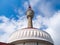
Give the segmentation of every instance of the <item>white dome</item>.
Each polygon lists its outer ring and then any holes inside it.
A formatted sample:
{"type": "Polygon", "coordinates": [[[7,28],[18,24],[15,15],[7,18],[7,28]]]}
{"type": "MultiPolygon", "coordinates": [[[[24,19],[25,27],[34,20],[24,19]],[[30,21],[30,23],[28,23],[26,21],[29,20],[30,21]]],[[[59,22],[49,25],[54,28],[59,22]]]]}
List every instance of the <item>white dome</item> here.
{"type": "Polygon", "coordinates": [[[26,28],[24,29],[23,29],[16,31],[12,34],[11,35],[9,38],[8,43],[9,43],[20,40],[27,40],[31,39],[36,40],[40,40],[47,41],[53,44],[53,42],[50,36],[47,32],[33,28],[26,28]]]}

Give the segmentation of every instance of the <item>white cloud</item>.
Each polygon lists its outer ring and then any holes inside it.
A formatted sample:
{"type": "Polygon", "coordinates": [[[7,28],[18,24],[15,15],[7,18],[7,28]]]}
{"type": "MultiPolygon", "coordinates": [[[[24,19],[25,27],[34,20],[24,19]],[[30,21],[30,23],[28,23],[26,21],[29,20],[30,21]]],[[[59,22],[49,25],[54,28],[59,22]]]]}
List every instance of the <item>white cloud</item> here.
{"type": "Polygon", "coordinates": [[[5,39],[8,39],[9,35],[13,32],[19,29],[24,28],[28,25],[25,24],[27,24],[26,19],[25,20],[26,16],[22,16],[19,20],[15,21],[17,20],[11,19],[11,20],[4,16],[0,16],[0,20],[4,22],[2,23],[0,23],[0,30],[6,32],[2,35],[0,35],[0,41],[2,42],[6,42],[7,40],[5,39]]]}
{"type": "MultiPolygon", "coordinates": [[[[43,16],[47,17],[51,17],[54,12],[54,9],[52,7],[52,3],[53,5],[52,0],[51,1],[47,0],[49,1],[43,0],[29,0],[29,1],[31,5],[34,10],[36,9],[36,11],[39,11],[40,15],[42,12],[43,16]]],[[[25,5],[25,9],[28,5],[28,2],[23,3],[25,4],[24,7],[25,5]]]]}
{"type": "Polygon", "coordinates": [[[54,16],[49,19],[48,29],[46,30],[52,37],[55,45],[60,45],[60,35],[59,37],[60,33],[60,11],[59,11],[55,13],[54,16]]]}
{"type": "Polygon", "coordinates": [[[0,20],[4,22],[2,23],[0,23],[0,30],[6,33],[2,34],[4,35],[0,35],[0,41],[5,42],[8,36],[14,31],[15,27],[13,23],[9,21],[9,19],[8,18],[4,16],[0,16],[0,20]]]}
{"type": "MultiPolygon", "coordinates": [[[[49,27],[45,30],[52,36],[50,37],[52,37],[55,44],[55,45],[59,45],[60,43],[59,44],[60,40],[59,34],[60,32],[60,20],[59,22],[60,18],[60,11],[59,11],[55,13],[53,17],[49,18],[44,17],[43,19],[43,17],[39,15],[36,17],[35,18],[33,21],[33,26],[37,28],[39,28],[43,25],[40,24],[42,23],[47,26],[49,27]]],[[[27,27],[27,20],[26,16],[23,16],[18,19],[20,20],[15,21],[17,20],[11,19],[11,20],[6,17],[2,16],[0,16],[0,20],[2,20],[4,22],[0,24],[0,30],[3,30],[5,33],[6,31],[6,33],[0,36],[0,41],[5,42],[6,42],[6,41],[11,33],[19,29],[27,27]]]]}
{"type": "Polygon", "coordinates": [[[52,2],[50,1],[41,1],[41,3],[38,7],[37,10],[38,8],[39,12],[40,12],[44,15],[43,16],[47,17],[51,17],[53,15],[54,11],[54,9],[52,7],[52,2]]]}
{"type": "Polygon", "coordinates": [[[33,8],[38,2],[41,2],[41,0],[29,0],[30,3],[33,8]]]}
{"type": "Polygon", "coordinates": [[[42,16],[38,15],[38,17],[37,15],[33,21],[33,27],[38,28],[42,27],[41,26],[42,20],[42,16]]]}
{"type": "Polygon", "coordinates": [[[23,7],[27,9],[29,4],[28,3],[26,0],[23,6],[25,6],[23,7]]]}
{"type": "Polygon", "coordinates": [[[9,19],[4,16],[0,16],[0,20],[4,21],[2,22],[7,22],[9,19]]]}
{"type": "MultiPolygon", "coordinates": [[[[15,31],[20,29],[28,27],[27,26],[27,20],[26,16],[19,17],[19,20],[15,21],[17,20],[11,19],[10,19],[4,16],[0,16],[0,20],[4,22],[2,23],[0,23],[0,30],[4,31],[5,33],[2,35],[0,35],[0,41],[2,42],[6,42],[9,37],[9,35],[15,31]]],[[[41,25],[40,26],[41,22],[40,23],[39,19],[41,20],[42,17],[41,16],[37,16],[35,21],[34,19],[33,22],[34,27],[39,28],[41,25]],[[39,17],[40,18],[38,18],[38,17],[39,17]],[[36,27],[36,26],[37,26],[38,27],[36,27]]]]}
{"type": "Polygon", "coordinates": [[[25,9],[26,8],[27,10],[29,3],[32,7],[33,8],[35,6],[37,6],[38,2],[41,2],[41,0],[28,0],[30,1],[25,1],[23,5],[25,9]]]}

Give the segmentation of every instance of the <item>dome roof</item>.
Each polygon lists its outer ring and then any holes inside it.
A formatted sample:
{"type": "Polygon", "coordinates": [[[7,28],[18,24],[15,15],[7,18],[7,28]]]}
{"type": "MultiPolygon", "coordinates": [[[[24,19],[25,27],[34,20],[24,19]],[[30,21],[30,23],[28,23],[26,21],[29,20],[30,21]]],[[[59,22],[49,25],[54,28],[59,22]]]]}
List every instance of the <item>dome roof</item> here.
{"type": "Polygon", "coordinates": [[[11,35],[8,40],[8,44],[9,43],[20,40],[30,40],[28,39],[40,40],[47,41],[53,44],[53,42],[50,36],[47,32],[37,29],[33,28],[26,28],[24,29],[23,29],[16,31],[12,34],[11,35]]]}

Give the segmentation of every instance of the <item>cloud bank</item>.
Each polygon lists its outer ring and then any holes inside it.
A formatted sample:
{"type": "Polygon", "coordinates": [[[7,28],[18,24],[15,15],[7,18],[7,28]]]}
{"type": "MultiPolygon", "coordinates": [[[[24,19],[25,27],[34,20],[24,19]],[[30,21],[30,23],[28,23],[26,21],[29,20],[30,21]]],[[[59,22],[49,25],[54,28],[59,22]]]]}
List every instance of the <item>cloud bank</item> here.
{"type": "Polygon", "coordinates": [[[58,13],[57,11],[51,19],[49,19],[49,21],[48,28],[46,30],[52,37],[53,40],[55,45],[60,45],[59,41],[60,43],[60,35],[59,37],[60,33],[59,35],[60,31],[60,11],[58,11],[58,13]]]}

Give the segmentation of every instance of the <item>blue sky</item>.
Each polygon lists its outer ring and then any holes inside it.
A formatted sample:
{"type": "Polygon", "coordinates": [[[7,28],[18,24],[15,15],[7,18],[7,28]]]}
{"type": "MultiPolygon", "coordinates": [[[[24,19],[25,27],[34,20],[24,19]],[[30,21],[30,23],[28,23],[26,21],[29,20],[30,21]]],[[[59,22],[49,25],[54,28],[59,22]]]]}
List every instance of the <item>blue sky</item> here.
{"type": "MultiPolygon", "coordinates": [[[[0,0],[0,14],[1,16],[4,15],[9,18],[13,18],[17,19],[19,17],[15,16],[19,14],[13,10],[17,9],[16,10],[20,8],[22,9],[20,10],[26,11],[26,8],[24,6],[24,2],[27,1],[28,3],[28,0],[17,0],[19,1],[13,0],[0,0]]],[[[45,0],[47,1],[43,1],[43,3],[49,2],[47,3],[52,3],[50,8],[54,8],[52,10],[58,11],[59,9],[60,11],[60,0],[55,0],[57,1],[53,0],[45,0]]],[[[36,13],[37,13],[36,10],[38,11],[40,11],[36,9],[39,7],[36,7],[36,5],[40,6],[41,5],[39,1],[35,6],[34,6],[33,6],[36,13]]]]}
{"type": "Polygon", "coordinates": [[[28,2],[30,2],[30,3],[31,6],[35,13],[35,15],[33,19],[33,25],[34,27],[39,29],[42,30],[46,31],[50,34],[53,39],[55,43],[55,45],[60,45],[59,41],[57,40],[60,40],[59,36],[58,36],[60,32],[59,30],[60,28],[59,29],[60,25],[60,22],[59,24],[60,20],[60,0],[0,0],[0,37],[1,37],[0,41],[2,42],[6,42],[6,40],[12,32],[13,32],[19,29],[27,27],[26,20],[27,22],[26,15],[25,14],[28,8],[28,4],[29,4],[28,2]],[[6,38],[3,37],[7,36],[6,37],[6,38]],[[54,35],[55,34],[57,35],[54,35]],[[55,39],[55,37],[56,37],[56,38],[55,39]],[[56,43],[56,41],[57,41],[57,42],[56,43]]]}

